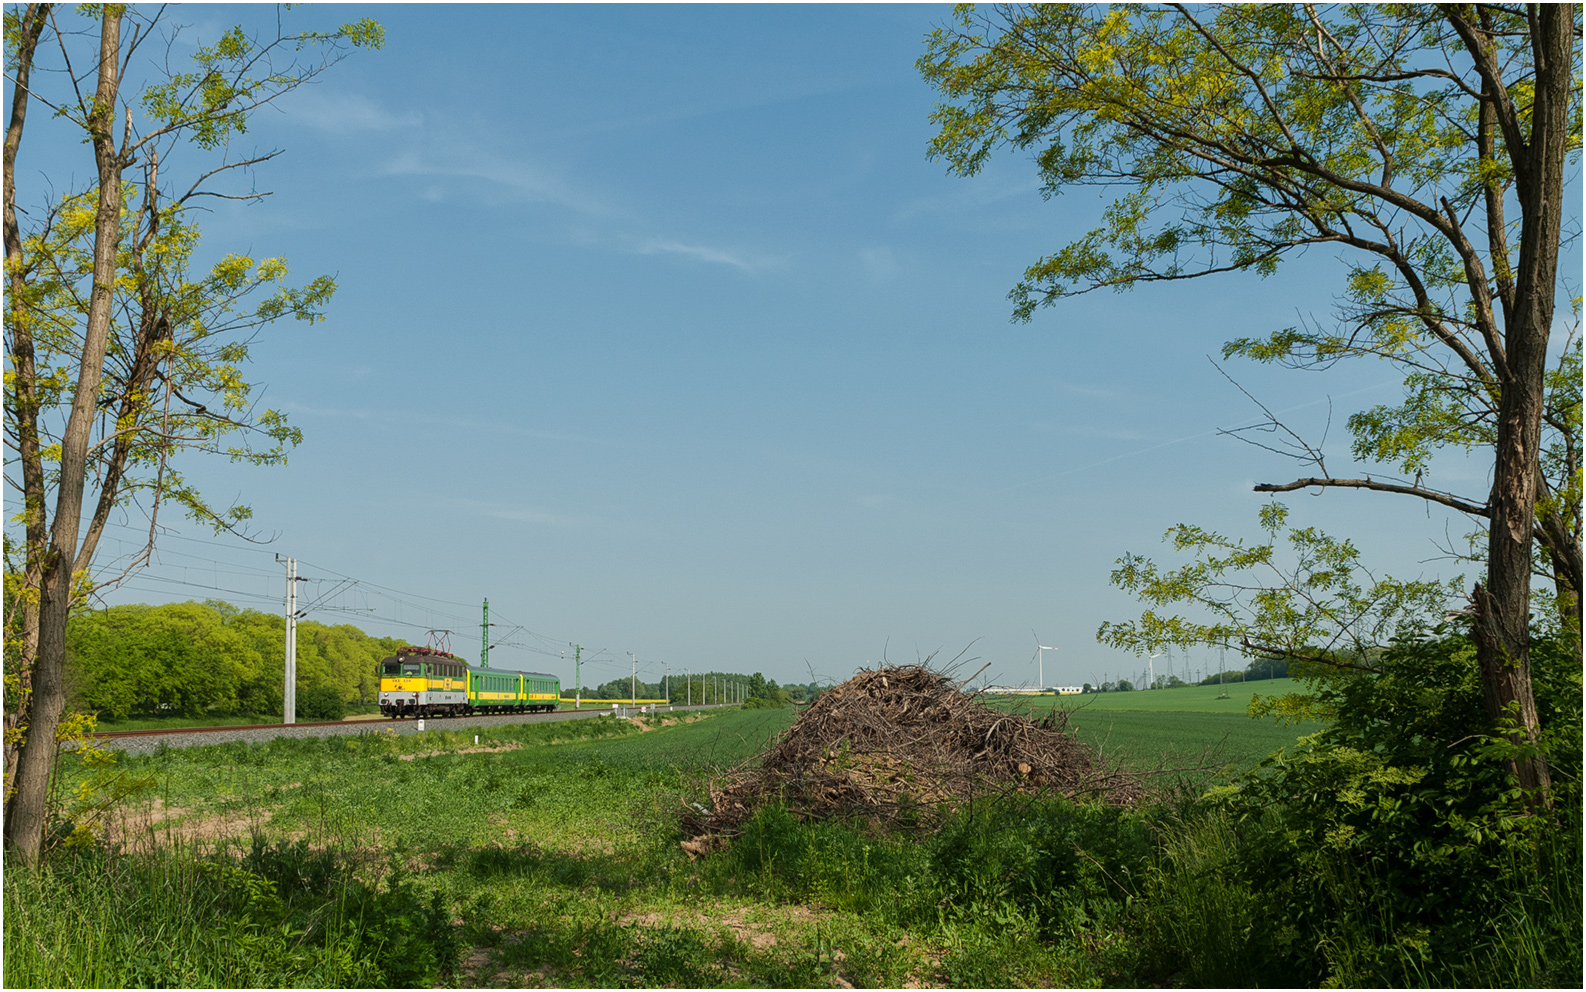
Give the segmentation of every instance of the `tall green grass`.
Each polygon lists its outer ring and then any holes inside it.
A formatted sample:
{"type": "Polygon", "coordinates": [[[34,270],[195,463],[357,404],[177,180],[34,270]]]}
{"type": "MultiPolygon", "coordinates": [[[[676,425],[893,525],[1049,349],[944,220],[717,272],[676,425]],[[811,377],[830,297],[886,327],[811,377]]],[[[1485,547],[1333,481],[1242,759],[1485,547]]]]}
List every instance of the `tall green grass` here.
{"type": "Polygon", "coordinates": [[[61,853],[37,868],[8,867],[5,889],[5,986],[10,987],[345,987],[412,986],[431,983],[451,972],[458,954],[448,914],[437,898],[424,902],[396,870],[370,876],[347,848],[270,843],[256,837],[249,847],[205,849],[184,843],[126,855],[93,849],[61,853]]]}

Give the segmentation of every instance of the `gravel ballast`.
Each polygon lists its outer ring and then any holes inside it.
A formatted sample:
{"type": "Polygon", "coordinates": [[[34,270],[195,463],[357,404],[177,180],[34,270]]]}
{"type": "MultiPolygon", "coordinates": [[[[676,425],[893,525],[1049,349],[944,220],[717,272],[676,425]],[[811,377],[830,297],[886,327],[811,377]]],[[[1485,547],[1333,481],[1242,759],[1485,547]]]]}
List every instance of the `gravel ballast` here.
{"type": "MultiPolygon", "coordinates": [[[[614,711],[585,709],[526,715],[482,715],[462,717],[424,718],[422,731],[416,719],[393,721],[347,721],[336,724],[255,727],[183,733],[165,733],[140,736],[104,737],[96,739],[97,746],[133,753],[151,753],[161,747],[176,748],[233,742],[264,743],[279,737],[304,738],[391,732],[408,735],[440,730],[454,731],[514,724],[608,717],[614,711]]],[[[659,712],[708,709],[703,706],[658,707],[659,712]]],[[[636,708],[628,707],[621,710],[624,715],[640,715],[636,708]]]]}

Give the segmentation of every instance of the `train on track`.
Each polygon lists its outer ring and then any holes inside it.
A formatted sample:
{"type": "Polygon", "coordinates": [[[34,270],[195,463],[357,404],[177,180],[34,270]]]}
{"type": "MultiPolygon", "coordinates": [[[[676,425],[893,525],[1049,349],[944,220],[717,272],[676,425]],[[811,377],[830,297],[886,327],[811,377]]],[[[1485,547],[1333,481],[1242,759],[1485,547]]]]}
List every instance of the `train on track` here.
{"type": "Polygon", "coordinates": [[[380,662],[381,681],[378,699],[382,714],[390,718],[548,712],[558,709],[561,691],[558,675],[509,671],[472,666],[447,652],[421,647],[406,647],[380,662]]]}

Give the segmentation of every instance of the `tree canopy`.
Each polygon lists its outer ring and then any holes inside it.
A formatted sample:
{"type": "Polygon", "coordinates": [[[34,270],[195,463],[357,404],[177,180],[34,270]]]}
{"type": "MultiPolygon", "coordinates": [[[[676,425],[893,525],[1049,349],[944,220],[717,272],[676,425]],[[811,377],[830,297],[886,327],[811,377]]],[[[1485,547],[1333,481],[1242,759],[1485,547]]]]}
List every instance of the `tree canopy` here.
{"type": "MultiPolygon", "coordinates": [[[[279,714],[282,703],[284,618],[215,601],[148,606],[139,604],[82,612],[71,619],[67,635],[69,702],[74,708],[114,720],[135,716],[229,714],[279,714]]],[[[339,704],[374,703],[378,693],[378,662],[407,643],[399,639],[372,636],[353,626],[300,621],[297,628],[299,696],[321,691],[333,694],[339,704]]]]}
{"type": "MultiPolygon", "coordinates": [[[[958,7],[951,24],[932,33],[918,68],[943,93],[931,152],[972,176],[1000,146],[1032,152],[1048,197],[1086,186],[1113,192],[1098,224],[1032,264],[1012,292],[1016,319],[1075,294],[1249,271],[1267,275],[1305,249],[1324,247],[1340,253],[1340,290],[1332,318],[1226,342],[1223,354],[1316,369],[1353,357],[1388,360],[1404,373],[1405,401],[1361,412],[1349,420],[1355,457],[1394,465],[1406,478],[1334,475],[1321,448],[1290,431],[1281,450],[1308,463],[1305,476],[1257,489],[1350,488],[1408,495],[1469,514],[1484,531],[1485,577],[1471,589],[1473,624],[1492,723],[1520,727],[1516,740],[1536,739],[1528,663],[1532,571],[1539,564],[1553,582],[1559,614],[1579,629],[1581,588],[1580,347],[1576,324],[1554,339],[1566,163],[1578,160],[1581,133],[1580,36],[1574,5],[1173,5],[1159,7],[1068,5],[958,7]],[[1487,450],[1494,466],[1491,492],[1459,494],[1433,484],[1433,454],[1445,448],[1487,450]]],[[[1535,760],[1516,766],[1525,786],[1545,795],[1548,771],[1535,760]]]]}

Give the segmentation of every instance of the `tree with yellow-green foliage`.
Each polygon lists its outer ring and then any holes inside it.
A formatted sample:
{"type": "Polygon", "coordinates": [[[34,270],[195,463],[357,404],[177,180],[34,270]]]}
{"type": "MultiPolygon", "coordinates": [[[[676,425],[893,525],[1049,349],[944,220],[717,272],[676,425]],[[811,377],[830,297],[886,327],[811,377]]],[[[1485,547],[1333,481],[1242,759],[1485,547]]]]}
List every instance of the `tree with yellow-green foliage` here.
{"type": "MultiPolygon", "coordinates": [[[[1550,771],[1535,746],[1540,730],[1530,675],[1533,570],[1551,579],[1558,619],[1578,634],[1581,617],[1580,344],[1573,331],[1556,341],[1566,166],[1578,158],[1581,134],[1581,30],[1574,4],[1278,5],[1171,6],[1040,5],[958,9],[951,24],[933,33],[918,67],[943,96],[932,150],[961,174],[974,174],[1000,146],[1032,152],[1049,196],[1088,186],[1113,194],[1098,225],[1031,265],[1012,293],[1018,318],[1077,294],[1242,271],[1271,274],[1287,259],[1314,247],[1339,253],[1345,267],[1334,321],[1225,343],[1224,354],[1314,369],[1352,358],[1386,359],[1405,374],[1404,404],[1363,411],[1349,420],[1355,457],[1397,464],[1405,478],[1347,477],[1330,472],[1320,449],[1293,436],[1305,477],[1255,487],[1260,491],[1359,489],[1409,496],[1468,514],[1483,531],[1485,577],[1470,591],[1480,676],[1492,731],[1514,744],[1517,781],[1536,798],[1547,801],[1550,771]],[[1491,491],[1458,494],[1433,484],[1433,455],[1444,448],[1484,451],[1491,463],[1491,491]]],[[[1207,555],[1173,576],[1184,588],[1151,587],[1190,602],[1218,599],[1202,579],[1221,580],[1249,556],[1237,542],[1183,528],[1174,538],[1207,555]]],[[[1273,597],[1252,586],[1235,612],[1300,603],[1306,591],[1291,583],[1273,597]]],[[[1353,549],[1302,533],[1312,550],[1343,562],[1353,549]]],[[[1162,580],[1125,563],[1126,581],[1162,580]]]]}
{"type": "MultiPolygon", "coordinates": [[[[284,622],[281,616],[236,608],[219,600],[158,605],[126,605],[77,613],[68,624],[67,647],[68,702],[73,707],[112,721],[136,716],[279,713],[282,700],[284,622]]],[[[300,690],[330,690],[342,704],[370,703],[378,697],[378,663],[406,642],[372,636],[355,627],[303,621],[298,624],[298,678],[300,690]]]]}
{"type": "Polygon", "coordinates": [[[337,62],[350,46],[379,46],[380,25],[365,20],[330,31],[251,37],[239,27],[191,50],[191,64],[172,70],[145,56],[151,44],[165,47],[169,63],[179,28],[167,23],[175,7],[8,5],[4,19],[7,71],[12,97],[4,147],[4,197],[7,483],[20,499],[22,568],[7,624],[6,847],[26,862],[37,859],[45,824],[56,731],[66,702],[65,648],[68,617],[95,585],[114,581],[145,560],[148,550],[96,573],[98,542],[114,511],[136,508],[147,516],[151,549],[159,511],[167,503],[216,528],[237,527],[249,517],[245,506],[216,507],[181,475],[175,456],[193,450],[261,464],[279,463],[300,436],[277,411],[255,411],[244,370],[251,334],[277,318],[316,319],[335,286],[327,277],[297,289],[286,284],[284,261],[229,255],[207,270],[194,271],[198,232],[188,212],[205,197],[252,199],[260,194],[219,185],[278,153],[239,153],[232,147],[255,110],[337,62]],[[17,192],[28,114],[36,108],[54,116],[92,161],[94,181],[84,190],[17,192]]]}

